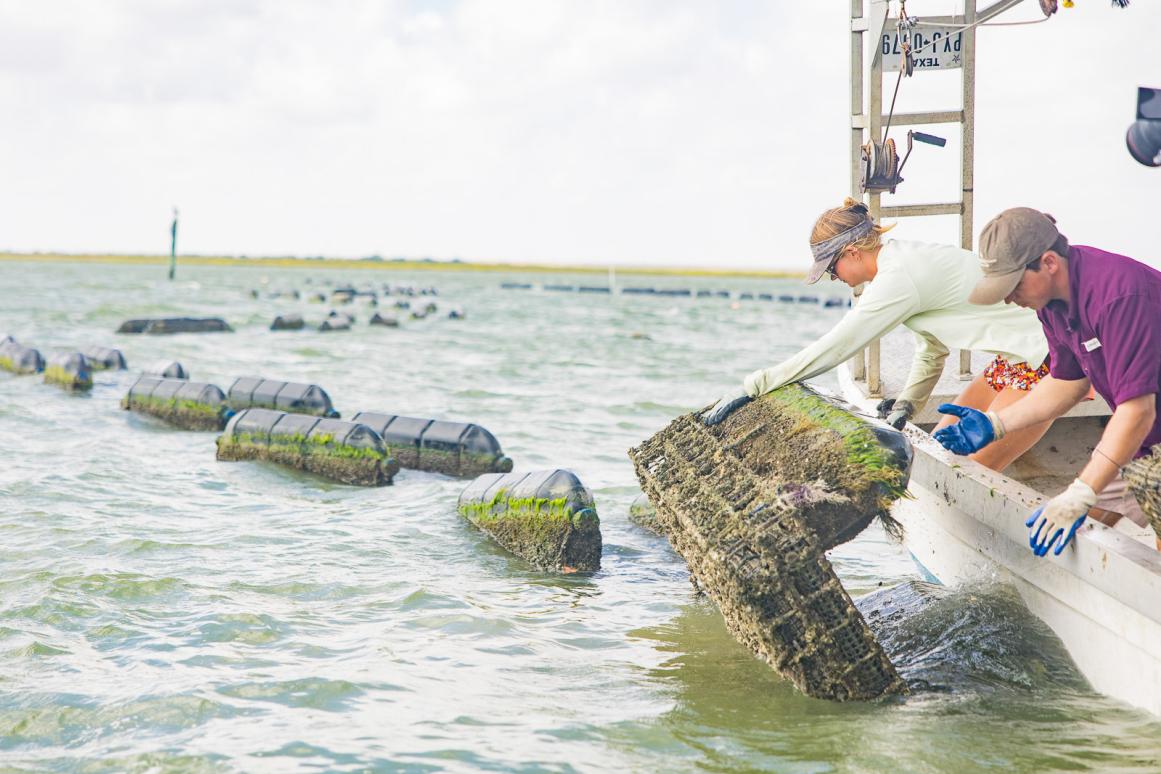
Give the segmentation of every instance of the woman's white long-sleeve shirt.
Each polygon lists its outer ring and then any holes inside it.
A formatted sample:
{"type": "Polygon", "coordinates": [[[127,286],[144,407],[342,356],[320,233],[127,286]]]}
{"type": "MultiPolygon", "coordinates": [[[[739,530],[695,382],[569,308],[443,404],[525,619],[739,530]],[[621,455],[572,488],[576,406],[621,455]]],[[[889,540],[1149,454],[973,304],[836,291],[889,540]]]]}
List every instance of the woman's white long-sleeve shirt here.
{"type": "Polygon", "coordinates": [[[915,355],[906,385],[896,399],[911,401],[919,410],[931,395],[951,348],[977,350],[1002,355],[1012,363],[1024,361],[1037,368],[1048,354],[1048,345],[1040,323],[1033,311],[1012,305],[975,306],[968,302],[968,295],[982,276],[978,257],[973,252],[945,245],[887,239],[879,252],[876,277],[866,285],[859,300],[831,331],[781,364],[751,373],[744,381],[746,392],[754,398],[787,384],[820,375],[841,364],[871,342],[903,324],[916,334],[915,355]]]}

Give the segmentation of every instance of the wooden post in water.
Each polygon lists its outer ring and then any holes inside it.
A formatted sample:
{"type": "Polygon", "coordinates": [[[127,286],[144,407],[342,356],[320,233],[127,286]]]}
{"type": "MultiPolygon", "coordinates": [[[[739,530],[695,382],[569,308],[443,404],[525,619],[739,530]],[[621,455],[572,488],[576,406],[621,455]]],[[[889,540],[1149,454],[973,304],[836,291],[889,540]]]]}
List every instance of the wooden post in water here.
{"type": "Polygon", "coordinates": [[[178,210],[175,206],[173,209],[173,219],[171,225],[171,256],[168,279],[171,281],[175,279],[176,261],[176,244],[178,225],[178,210]]]}

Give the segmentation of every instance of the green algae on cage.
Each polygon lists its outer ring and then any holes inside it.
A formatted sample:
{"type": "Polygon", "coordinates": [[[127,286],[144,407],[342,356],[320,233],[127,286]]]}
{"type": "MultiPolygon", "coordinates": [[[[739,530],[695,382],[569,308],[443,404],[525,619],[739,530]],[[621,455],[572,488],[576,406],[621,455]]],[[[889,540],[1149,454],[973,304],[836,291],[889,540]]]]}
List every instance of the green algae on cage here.
{"type": "Polygon", "coordinates": [[[10,337],[5,337],[0,343],[0,369],[22,375],[40,373],[45,367],[44,359],[38,350],[21,345],[10,337]]]}
{"type": "Polygon", "coordinates": [[[224,434],[217,439],[217,459],[224,461],[264,460],[329,478],[347,484],[373,486],[389,484],[399,469],[398,463],[391,457],[379,436],[366,425],[333,419],[293,414],[265,409],[246,409],[236,415],[227,426],[224,434]]]}
{"type": "Polygon", "coordinates": [[[684,415],[629,453],[643,489],[655,508],[646,525],[665,535],[689,566],[692,580],[717,606],[734,636],[805,693],[834,700],[872,699],[907,689],[831,568],[824,551],[857,535],[876,516],[886,517],[887,507],[905,491],[911,452],[902,434],[863,420],[805,386],[791,385],[747,404],[714,428],[705,426],[697,414],[684,415]]]}
{"type": "Polygon", "coordinates": [[[599,520],[591,494],[571,472],[563,470],[549,470],[530,473],[486,474],[477,478],[459,496],[458,511],[474,525],[491,536],[498,544],[542,570],[565,572],[591,572],[599,569],[602,544],[599,520]]]}
{"type": "Polygon", "coordinates": [[[213,384],[193,382],[183,379],[170,379],[143,375],[134,384],[120,404],[123,409],[156,417],[179,428],[197,431],[219,431],[224,427],[230,413],[225,403],[225,394],[213,384]]]}
{"type": "Polygon", "coordinates": [[[839,471],[840,475],[836,481],[842,488],[861,493],[873,488],[878,491],[883,499],[882,505],[889,508],[889,504],[906,492],[907,472],[900,468],[896,452],[884,445],[880,436],[870,425],[847,410],[822,397],[815,391],[801,384],[795,383],[769,393],[764,399],[784,407],[790,414],[800,418],[800,424],[795,430],[803,431],[827,429],[841,437],[849,466],[839,471]]]}
{"type": "Polygon", "coordinates": [[[353,421],[364,423],[376,430],[402,467],[458,477],[473,477],[489,473],[505,473],[512,471],[513,461],[505,456],[496,437],[486,429],[476,424],[400,416],[373,412],[360,412],[353,417],[353,421]]]}
{"type": "Polygon", "coordinates": [[[631,521],[641,527],[657,534],[664,534],[657,520],[657,509],[643,492],[630,504],[629,517],[631,521]]]}
{"type": "Polygon", "coordinates": [[[72,391],[83,391],[91,389],[93,385],[91,370],[86,358],[80,353],[74,352],[53,357],[44,367],[44,381],[48,384],[53,384],[72,391]]]}

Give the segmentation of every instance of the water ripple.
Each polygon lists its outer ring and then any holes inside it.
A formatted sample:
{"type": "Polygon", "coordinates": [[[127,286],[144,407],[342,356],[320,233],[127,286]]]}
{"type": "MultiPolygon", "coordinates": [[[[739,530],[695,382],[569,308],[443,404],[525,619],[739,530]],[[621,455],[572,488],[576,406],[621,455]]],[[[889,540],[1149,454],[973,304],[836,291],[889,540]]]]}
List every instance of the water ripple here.
{"type": "MultiPolygon", "coordinates": [[[[917,692],[905,702],[835,706],[801,697],[734,641],[716,612],[692,593],[685,566],[663,539],[634,527],[626,516],[638,489],[625,452],[681,412],[704,406],[754,368],[782,358],[831,327],[839,311],[762,303],[501,291],[496,275],[182,267],[180,282],[168,283],[157,267],[4,264],[0,269],[0,330],[48,352],[91,345],[119,346],[134,368],[163,358],[181,360],[196,378],[225,387],[245,373],[323,384],[345,415],[368,409],[479,422],[496,434],[521,471],[541,466],[573,467],[596,494],[605,546],[602,570],[589,577],[544,575],[501,549],[454,512],[462,481],[405,470],[391,487],[361,490],[265,464],[216,462],[213,433],[182,432],[118,408],[134,374],[100,373],[90,397],[70,396],[33,378],[0,374],[0,686],[0,759],[12,770],[121,771],[605,770],[960,771],[966,760],[977,767],[1157,770],[1160,724],[1088,691],[1047,633],[1009,596],[985,588],[951,593],[914,585],[883,591],[917,576],[905,553],[875,528],[830,555],[854,595],[873,593],[863,604],[917,692]],[[439,284],[439,307],[463,306],[469,319],[404,320],[401,329],[370,329],[366,305],[351,306],[361,322],[344,335],[266,330],[274,315],[294,311],[317,323],[330,306],[265,297],[272,288],[327,289],[327,282],[439,284]],[[124,318],[155,315],[226,316],[235,334],[119,337],[111,333],[124,318]]],[[[790,282],[736,280],[734,289],[780,293],[790,282]]],[[[716,289],[721,281],[692,280],[683,284],[716,289]]]]}

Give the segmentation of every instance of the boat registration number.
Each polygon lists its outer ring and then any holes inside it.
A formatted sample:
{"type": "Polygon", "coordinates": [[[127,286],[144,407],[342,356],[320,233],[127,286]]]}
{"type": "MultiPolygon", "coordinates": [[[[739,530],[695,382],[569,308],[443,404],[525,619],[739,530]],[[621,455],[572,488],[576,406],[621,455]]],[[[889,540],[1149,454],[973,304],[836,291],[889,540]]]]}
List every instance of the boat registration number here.
{"type": "MultiPolygon", "coordinates": [[[[912,28],[909,32],[914,66],[914,70],[936,70],[961,68],[963,63],[963,33],[959,28],[931,27],[924,26],[912,28]]],[[[902,43],[898,30],[892,26],[892,20],[887,20],[888,27],[882,36],[880,47],[884,72],[897,72],[900,68],[902,57],[902,43]]]]}

